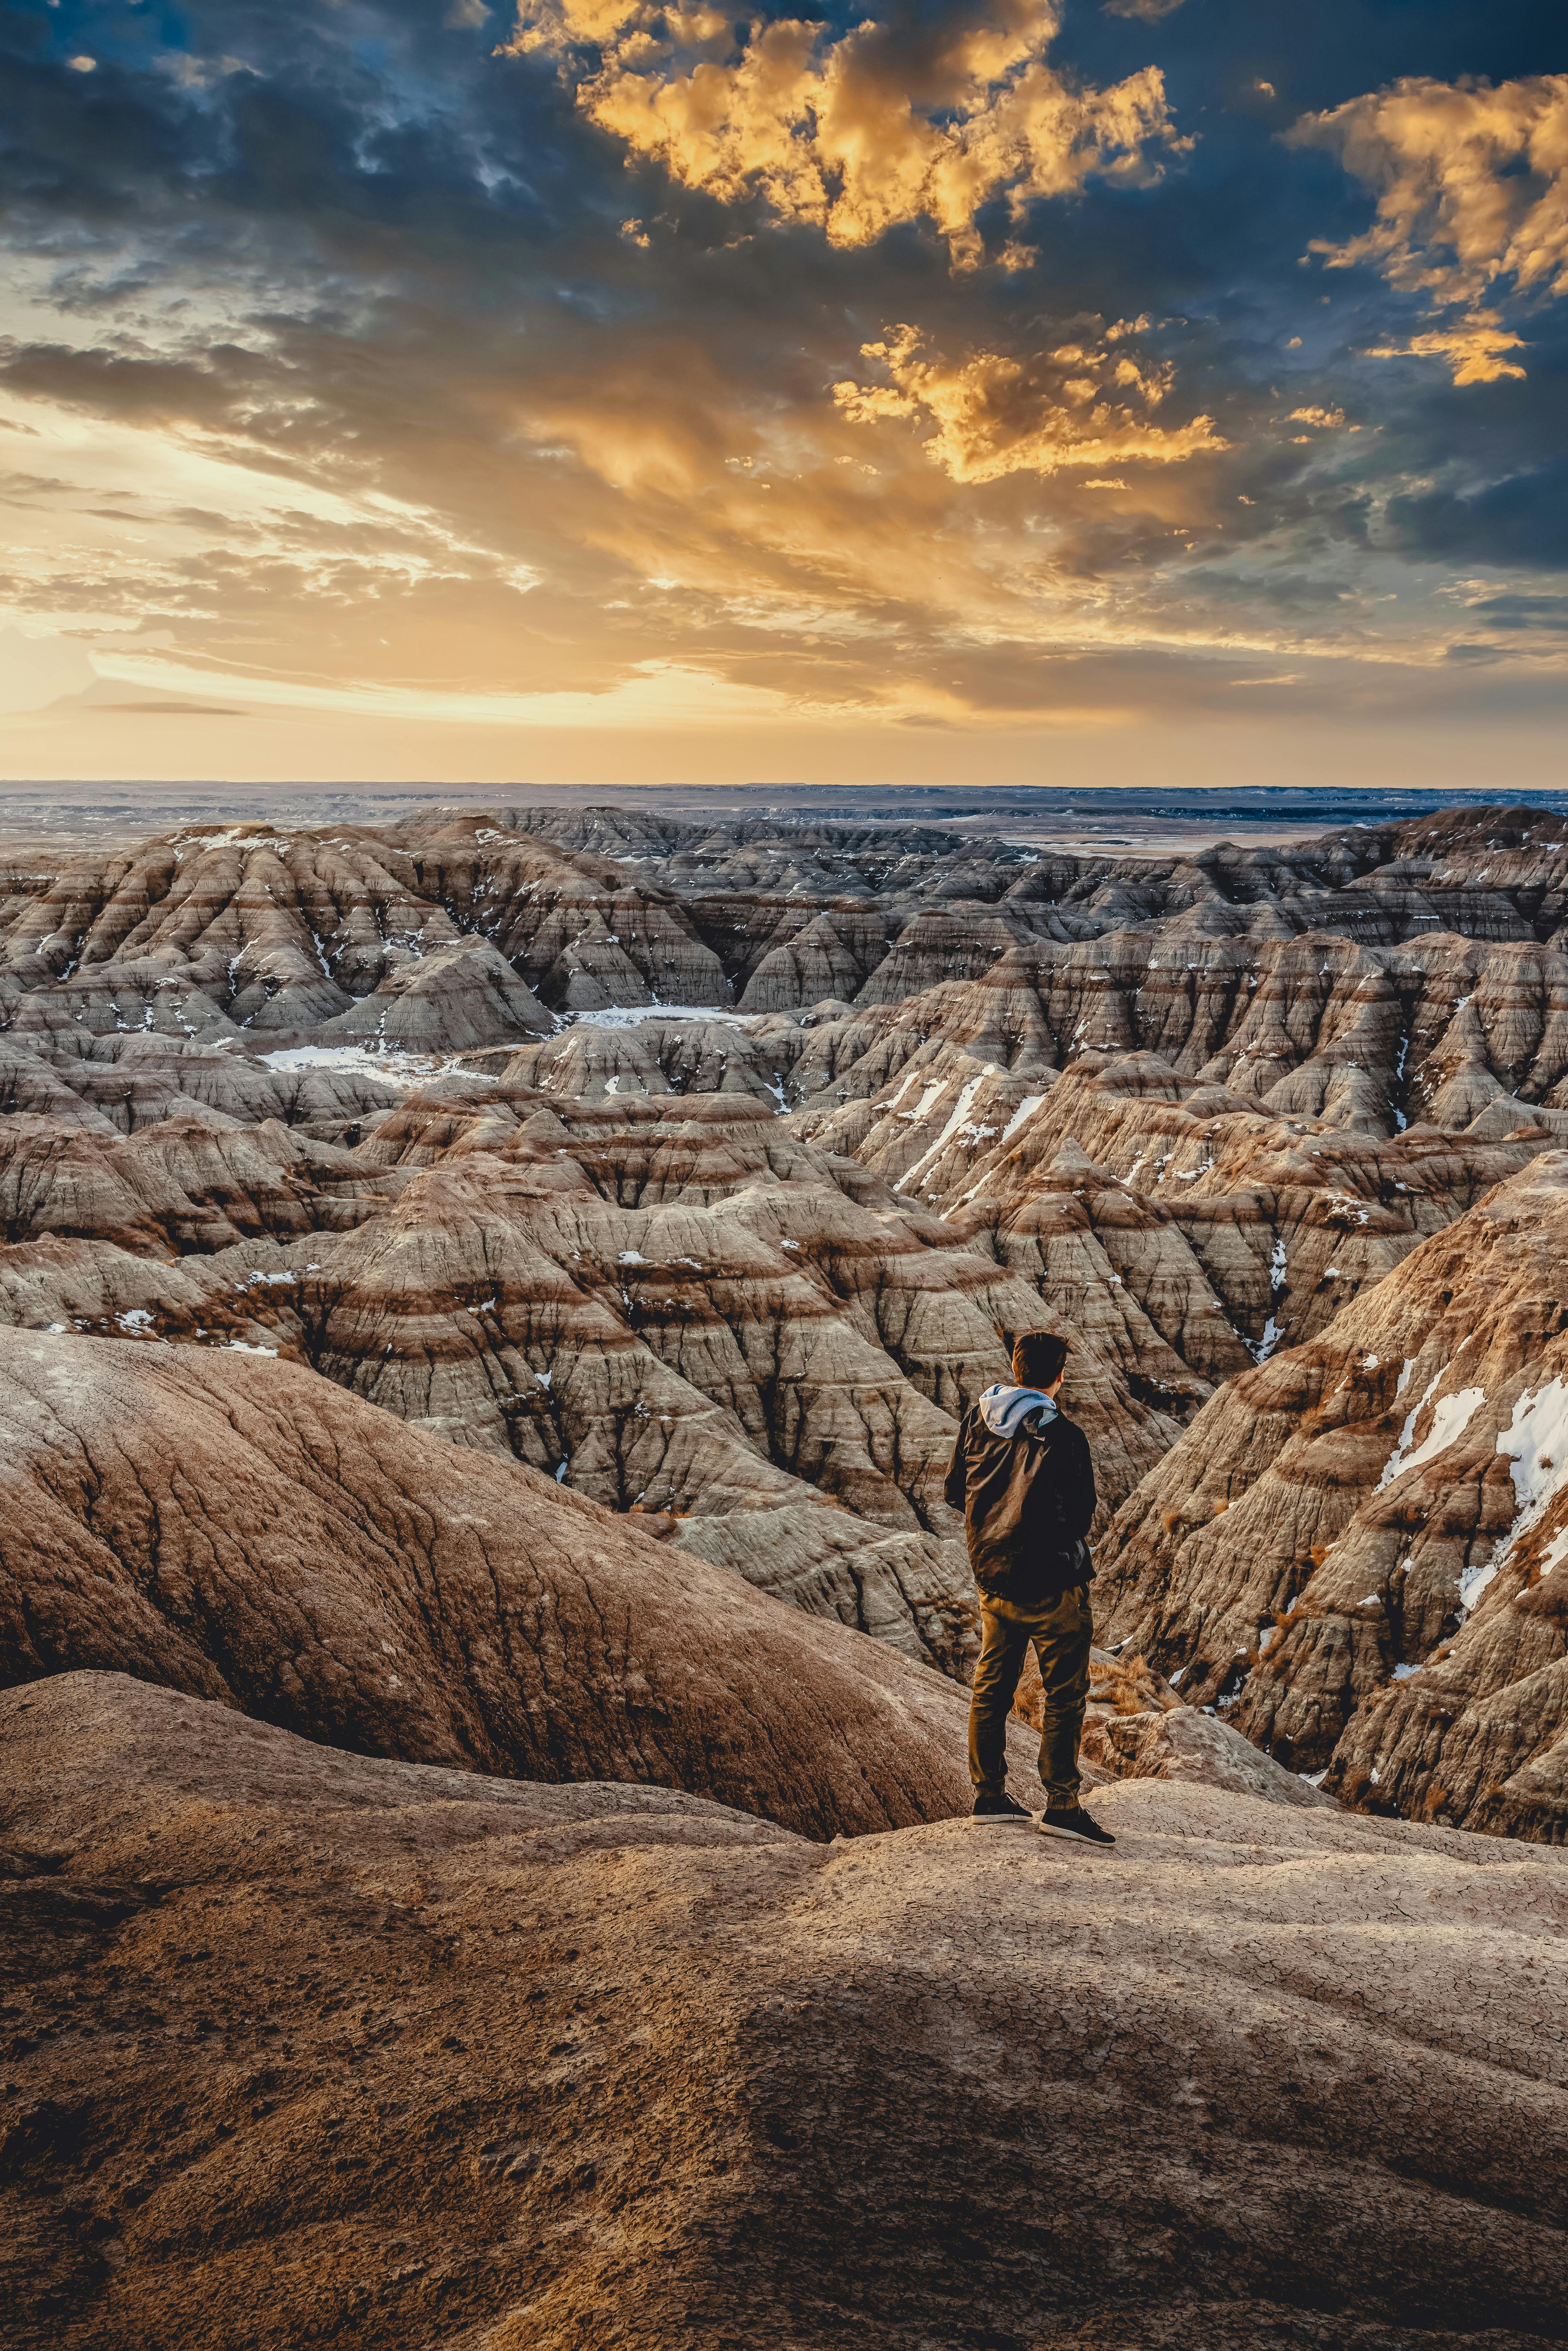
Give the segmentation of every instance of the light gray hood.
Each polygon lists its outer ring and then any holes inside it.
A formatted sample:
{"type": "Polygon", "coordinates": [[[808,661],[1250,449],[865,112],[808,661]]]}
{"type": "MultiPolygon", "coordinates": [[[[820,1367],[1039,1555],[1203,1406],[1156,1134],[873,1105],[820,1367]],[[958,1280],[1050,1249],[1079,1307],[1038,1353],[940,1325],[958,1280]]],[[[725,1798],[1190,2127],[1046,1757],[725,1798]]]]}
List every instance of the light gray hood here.
{"type": "Polygon", "coordinates": [[[1017,1434],[1022,1421],[1032,1412],[1040,1412],[1042,1428],[1057,1416],[1057,1405],[1041,1391],[1030,1387],[1008,1386],[997,1384],[983,1393],[978,1400],[978,1410],[989,1431],[1007,1439],[1017,1434]]]}

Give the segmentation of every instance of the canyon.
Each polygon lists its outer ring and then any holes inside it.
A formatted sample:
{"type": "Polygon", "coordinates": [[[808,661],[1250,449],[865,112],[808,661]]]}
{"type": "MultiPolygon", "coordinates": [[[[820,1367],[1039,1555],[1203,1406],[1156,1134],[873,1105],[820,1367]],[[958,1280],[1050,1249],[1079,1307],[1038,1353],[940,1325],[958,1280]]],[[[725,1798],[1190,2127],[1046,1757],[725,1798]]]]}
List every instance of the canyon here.
{"type": "Polygon", "coordinates": [[[940,1485],[957,1416],[1006,1369],[1003,1332],[1052,1326],[1072,1343],[1068,1402],[1095,1448],[1102,1631],[1267,1751],[1360,1805],[1561,1834],[1563,1635],[1552,1606],[1557,1473],[1549,1451],[1526,1504],[1509,1479],[1508,1412],[1550,1413],[1560,1255],[1547,1241],[1568,1133],[1568,820],[1486,807],[1297,842],[1155,857],[1078,856],[915,824],[837,824],[759,814],[704,828],[647,808],[432,809],[382,829],[208,825],[118,850],[14,860],[0,876],[0,1315],[18,1332],[291,1363],[434,1437],[518,1464],[630,1520],[664,1549],[963,1680],[977,1641],[973,1592],[940,1485]],[[1514,1313],[1481,1375],[1444,1366],[1498,1306],[1491,1202],[1519,1196],[1538,1244],[1499,1280],[1542,1303],[1528,1332],[1514,1313]],[[1362,1565],[1363,1506],[1412,1536],[1385,1570],[1362,1565]],[[1432,1436],[1479,1375],[1490,1402],[1459,1443],[1432,1436]],[[1519,1683],[1531,1696],[1508,1741],[1476,1727],[1519,1683]],[[1384,1500],[1377,1481],[1399,1444],[1421,1459],[1384,1500]],[[1393,1708],[1402,1761],[1365,1743],[1393,1708]],[[1454,1304],[1461,1259],[1489,1295],[1454,1304]],[[1482,1567],[1526,1510],[1504,1573],[1482,1567]]]}
{"type": "MultiPolygon", "coordinates": [[[[122,848],[34,846],[0,867],[0,1709],[25,1769],[0,1830],[13,1920],[6,2162],[37,2342],[178,2342],[198,2273],[235,2340],[284,2343],[349,2274],[376,2281],[334,2321],[380,2343],[1100,2345],[1538,2342],[1561,2309],[1561,2083],[1535,2059],[1563,1927],[1568,1810],[1568,817],[1483,806],[1292,842],[1124,856],[768,810],[697,823],[647,807],[434,808],[379,826],[205,822],[122,848]],[[1040,1838],[1007,1852],[969,1827],[963,1729],[978,1611],[943,1479],[958,1420],[1036,1327],[1070,1342],[1065,1404],[1093,1448],[1096,1646],[1082,1763],[1119,1848],[1094,1891],[1040,1838]],[[465,2057],[528,2029],[557,2036],[480,2088],[465,2057]],[[921,2247],[966,2243],[981,2295],[967,2314],[921,2247]],[[308,2230],[282,2180],[298,2168],[340,2181],[308,2230]],[[975,2116],[961,2178],[942,2120],[961,2099],[975,2116]],[[1266,2182],[1288,2161],[1302,2200],[1286,2227],[1266,2182]],[[1485,2032],[1450,2011],[1458,1980],[1481,1987],[1485,2032]],[[265,2307],[251,2262],[259,2245],[287,2288],[265,2307]],[[46,1990],[76,1971],[96,2024],[46,1990]]],[[[1014,1786],[1031,1783],[1039,1685],[1024,1682],[1010,1732],[1014,1786]]]]}

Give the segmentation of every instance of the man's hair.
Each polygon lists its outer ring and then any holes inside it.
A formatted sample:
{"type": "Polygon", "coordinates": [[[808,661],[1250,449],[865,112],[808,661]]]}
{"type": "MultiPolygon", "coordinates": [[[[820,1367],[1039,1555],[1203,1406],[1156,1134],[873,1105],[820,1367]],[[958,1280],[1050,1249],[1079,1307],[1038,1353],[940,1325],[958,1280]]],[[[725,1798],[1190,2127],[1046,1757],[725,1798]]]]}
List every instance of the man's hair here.
{"type": "Polygon", "coordinates": [[[1021,1385],[1048,1390],[1062,1371],[1068,1352],[1068,1342],[1055,1333],[1043,1331],[1018,1334],[1013,1341],[1012,1367],[1015,1379],[1021,1385]]]}

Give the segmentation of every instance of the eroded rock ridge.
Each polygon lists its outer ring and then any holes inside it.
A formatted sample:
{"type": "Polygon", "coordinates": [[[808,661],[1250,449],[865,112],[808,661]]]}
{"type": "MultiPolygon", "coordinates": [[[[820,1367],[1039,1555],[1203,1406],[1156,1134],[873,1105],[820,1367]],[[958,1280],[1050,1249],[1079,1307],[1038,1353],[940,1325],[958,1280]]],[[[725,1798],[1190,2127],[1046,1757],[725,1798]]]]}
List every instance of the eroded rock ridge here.
{"type": "MultiPolygon", "coordinates": [[[[1101,1638],[1133,1644],[1197,1708],[1352,1803],[1548,1837],[1563,1834],[1564,1644],[1554,1593],[1558,1456],[1548,1446],[1562,1293],[1561,1147],[1568,1143],[1568,841],[1562,819],[1486,808],[1274,850],[1221,846],[1190,858],[1074,857],[912,826],[679,822],[612,809],[440,810],[392,829],[214,827],[0,876],[0,1318],[32,1345],[216,1355],[258,1378],[323,1383],[432,1440],[488,1458],[547,1513],[580,1497],[636,1524],[643,1557],[732,1579],[962,1680],[976,1641],[973,1594],[940,1480],[957,1416],[1007,1364],[1001,1332],[1050,1323],[1073,1342],[1068,1401],[1093,1440],[1102,1490],[1101,1638]]],[[[1112,1770],[1169,1749],[1153,1717],[1107,1750],[1112,1770]]]]}

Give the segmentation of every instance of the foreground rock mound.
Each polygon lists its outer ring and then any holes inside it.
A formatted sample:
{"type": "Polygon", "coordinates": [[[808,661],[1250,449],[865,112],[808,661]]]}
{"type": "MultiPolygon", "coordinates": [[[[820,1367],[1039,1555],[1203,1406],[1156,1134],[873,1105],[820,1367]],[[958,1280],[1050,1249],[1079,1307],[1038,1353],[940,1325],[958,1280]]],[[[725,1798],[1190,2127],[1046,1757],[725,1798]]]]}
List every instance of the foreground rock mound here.
{"type": "Polygon", "coordinates": [[[19,2351],[169,2351],[198,2341],[284,2351],[307,2341],[498,2351],[1144,2351],[1197,2344],[1236,2351],[1518,2351],[1561,2339],[1568,2284],[1568,2085],[1553,1988],[1568,1920],[1568,1855],[1136,1781],[1097,1799],[1121,1840],[1113,1857],[955,1821],[825,1847],[691,1796],[632,1786],[532,1786],[331,1752],[214,1707],[112,1676],[74,1675],[0,1697],[7,1760],[5,2295],[19,2351]]]}
{"type": "Polygon", "coordinates": [[[0,1679],[10,1683],[83,1667],[121,1669],[359,1751],[551,1780],[612,1778],[688,1789],[815,1834],[865,1831],[968,1811],[963,1695],[878,1643],[787,1608],[699,1557],[676,1552],[514,1463],[460,1451],[284,1363],[0,1331],[0,1510],[7,1531],[0,1611],[0,1679]]]}

